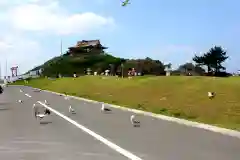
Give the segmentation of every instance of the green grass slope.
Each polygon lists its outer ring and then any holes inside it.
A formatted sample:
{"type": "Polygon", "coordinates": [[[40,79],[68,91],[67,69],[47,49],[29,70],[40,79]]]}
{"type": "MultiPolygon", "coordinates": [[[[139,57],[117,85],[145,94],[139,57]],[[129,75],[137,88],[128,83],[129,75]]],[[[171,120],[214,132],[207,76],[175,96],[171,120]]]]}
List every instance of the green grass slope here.
{"type": "MultiPolygon", "coordinates": [[[[50,90],[57,92],[70,94],[71,95],[83,97],[96,100],[120,105],[132,108],[139,109],[161,114],[197,121],[237,130],[240,130],[240,80],[238,77],[224,78],[200,77],[186,77],[182,76],[158,77],[138,77],[130,79],[118,79],[114,77],[86,76],[78,78],[62,78],[54,80],[40,79],[30,80],[28,85],[34,87],[50,90]],[[216,97],[212,100],[208,99],[207,92],[212,91],[216,92],[216,97]]],[[[23,80],[16,83],[19,84],[23,84],[23,80]]]]}
{"type": "Polygon", "coordinates": [[[90,68],[95,71],[101,72],[108,68],[109,68],[109,64],[114,64],[118,67],[121,63],[123,59],[112,56],[108,54],[103,54],[105,55],[95,55],[83,56],[85,55],[72,56],[62,55],[64,56],[55,57],[44,63],[44,64],[34,68],[33,70],[37,69],[42,68],[44,69],[43,74],[46,76],[55,76],[60,73],[65,76],[72,76],[74,72],[75,72],[79,74],[84,74],[84,71],[88,68],[90,68]]]}

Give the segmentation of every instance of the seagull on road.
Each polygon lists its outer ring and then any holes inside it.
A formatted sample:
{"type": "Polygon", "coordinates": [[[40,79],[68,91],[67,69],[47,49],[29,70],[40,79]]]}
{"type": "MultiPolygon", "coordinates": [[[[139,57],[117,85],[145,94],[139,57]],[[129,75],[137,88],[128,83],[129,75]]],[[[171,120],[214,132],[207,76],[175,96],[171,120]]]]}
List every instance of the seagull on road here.
{"type": "Polygon", "coordinates": [[[18,100],[19,104],[20,103],[24,102],[22,100],[18,100]]]}
{"type": "Polygon", "coordinates": [[[104,103],[103,102],[101,109],[101,111],[106,112],[110,112],[112,110],[110,109],[105,107],[104,103]]]}
{"type": "Polygon", "coordinates": [[[40,120],[49,115],[51,114],[49,113],[51,113],[49,109],[46,108],[44,112],[44,114],[38,113],[37,112],[36,117],[40,119],[40,120]]]}
{"type": "Polygon", "coordinates": [[[36,119],[39,118],[40,120],[47,116],[51,114],[50,110],[46,108],[45,109],[43,114],[42,115],[39,111],[39,107],[35,104],[33,104],[33,109],[34,115],[36,119]]]}
{"type": "Polygon", "coordinates": [[[37,119],[38,117],[39,119],[40,120],[47,116],[46,114],[40,114],[40,113],[36,115],[37,119]]]}
{"type": "Polygon", "coordinates": [[[66,95],[64,98],[66,100],[70,100],[70,97],[66,95]]]}
{"type": "Polygon", "coordinates": [[[71,104],[69,107],[69,112],[73,114],[76,114],[75,110],[71,107],[71,104]]]}
{"type": "Polygon", "coordinates": [[[35,118],[38,118],[36,116],[38,112],[38,108],[35,103],[34,105],[33,103],[33,107],[32,107],[35,118]]]}
{"type": "Polygon", "coordinates": [[[134,116],[133,114],[130,118],[130,120],[133,126],[135,127],[139,127],[140,125],[140,121],[136,120],[135,114],[134,116]]]}
{"type": "Polygon", "coordinates": [[[44,102],[47,106],[49,104],[46,99],[44,102]]]}
{"type": "Polygon", "coordinates": [[[42,90],[40,89],[35,89],[34,92],[40,92],[42,90]]]}
{"type": "Polygon", "coordinates": [[[22,93],[23,92],[20,88],[20,92],[22,93]]]}
{"type": "Polygon", "coordinates": [[[45,108],[44,113],[46,115],[50,115],[51,113],[49,109],[47,108],[45,108]]]}

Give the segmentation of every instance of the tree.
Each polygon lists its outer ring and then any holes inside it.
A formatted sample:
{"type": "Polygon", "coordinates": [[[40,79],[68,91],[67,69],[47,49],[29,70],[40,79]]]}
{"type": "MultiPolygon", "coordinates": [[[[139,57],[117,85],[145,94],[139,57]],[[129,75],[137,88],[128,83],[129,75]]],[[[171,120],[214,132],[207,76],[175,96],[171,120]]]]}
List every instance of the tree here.
{"type": "Polygon", "coordinates": [[[178,70],[185,73],[186,74],[190,71],[194,71],[195,70],[195,66],[191,63],[186,63],[184,64],[179,66],[178,70]]]}
{"type": "Polygon", "coordinates": [[[198,64],[196,65],[203,66],[203,65],[207,66],[207,71],[208,73],[212,71],[216,72],[214,73],[219,73],[221,69],[222,70],[225,70],[225,67],[222,66],[222,63],[227,59],[228,59],[227,53],[223,48],[219,46],[216,46],[212,48],[206,53],[202,56],[196,56],[196,54],[193,58],[193,61],[198,64]]]}
{"type": "Polygon", "coordinates": [[[181,65],[180,65],[178,69],[179,72],[182,73],[186,74],[190,73],[195,75],[195,74],[199,75],[203,75],[204,71],[205,73],[204,69],[199,66],[197,66],[191,63],[186,63],[181,65]]]}

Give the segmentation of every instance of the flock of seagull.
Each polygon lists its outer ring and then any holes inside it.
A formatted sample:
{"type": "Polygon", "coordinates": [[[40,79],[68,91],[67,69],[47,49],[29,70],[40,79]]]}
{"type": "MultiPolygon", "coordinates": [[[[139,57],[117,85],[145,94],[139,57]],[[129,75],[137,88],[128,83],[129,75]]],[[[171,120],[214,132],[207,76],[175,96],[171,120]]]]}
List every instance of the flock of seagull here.
{"type": "MultiPolygon", "coordinates": [[[[32,107],[34,115],[36,119],[41,120],[45,117],[51,114],[51,111],[49,109],[44,107],[45,109],[44,108],[44,113],[40,113],[39,108],[41,106],[34,104],[33,103],[33,107],[32,107]]],[[[131,115],[130,117],[130,121],[133,126],[136,127],[140,127],[140,122],[141,121],[137,120],[135,115],[131,115]]],[[[111,113],[112,111],[111,109],[106,107],[104,103],[102,103],[101,110],[102,113],[111,113]]],[[[68,112],[72,114],[76,114],[76,112],[71,105],[69,105],[68,112]]],[[[70,100],[71,98],[70,96],[66,95],[64,97],[65,100],[70,100]]],[[[44,102],[46,105],[50,105],[49,104],[46,99],[44,102]]],[[[39,92],[42,90],[38,89],[36,91],[34,90],[35,92],[39,92]]],[[[22,100],[18,100],[19,103],[23,103],[23,101],[22,100]]],[[[20,88],[20,92],[22,93],[23,92],[20,88]]]]}
{"type": "MultiPolygon", "coordinates": [[[[33,110],[35,118],[40,120],[47,116],[51,114],[50,110],[46,108],[44,109],[44,113],[41,113],[40,114],[39,109],[36,104],[33,104],[33,110]]],[[[133,126],[136,127],[140,127],[140,122],[141,121],[137,120],[135,115],[131,115],[130,117],[130,121],[133,126]]],[[[101,111],[104,113],[108,113],[113,111],[109,108],[105,107],[105,105],[106,104],[102,103],[101,111]]],[[[216,95],[216,93],[214,92],[208,92],[208,95],[209,99],[213,99],[216,95]]],[[[68,111],[72,114],[76,114],[76,111],[73,109],[71,105],[70,104],[68,111]]],[[[66,100],[70,100],[71,98],[71,97],[65,94],[64,99],[66,100]]],[[[35,89],[34,92],[39,92],[42,90],[40,89],[35,89]]],[[[44,102],[47,106],[49,104],[46,99],[44,102]]],[[[24,101],[20,100],[17,102],[21,103],[24,101]]],[[[20,88],[20,92],[24,92],[21,90],[20,88]]]]}

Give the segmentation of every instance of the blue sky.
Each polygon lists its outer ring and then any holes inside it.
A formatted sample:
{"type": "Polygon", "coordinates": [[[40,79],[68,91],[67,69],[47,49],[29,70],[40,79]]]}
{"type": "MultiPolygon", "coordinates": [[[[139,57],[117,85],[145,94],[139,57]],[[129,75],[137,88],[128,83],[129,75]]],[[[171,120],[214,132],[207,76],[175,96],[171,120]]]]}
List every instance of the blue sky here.
{"type": "Polygon", "coordinates": [[[181,64],[191,60],[193,55],[208,51],[214,45],[220,45],[226,49],[230,57],[226,64],[228,71],[235,71],[239,69],[237,60],[240,59],[238,43],[240,32],[239,14],[238,7],[240,2],[232,0],[203,0],[199,1],[181,0],[130,0],[131,4],[126,7],[121,7],[121,0],[71,0],[71,2],[64,0],[14,0],[10,2],[3,0],[0,3],[0,22],[5,25],[0,26],[0,49],[2,72],[2,76],[5,71],[5,62],[8,58],[8,68],[13,65],[18,65],[21,73],[37,65],[42,63],[52,57],[57,56],[60,52],[60,39],[63,39],[63,48],[65,52],[69,46],[75,45],[76,41],[84,39],[100,39],[102,43],[110,49],[106,50],[115,56],[131,58],[142,58],[149,57],[163,61],[165,63],[171,62],[174,68],[181,64]]]}

